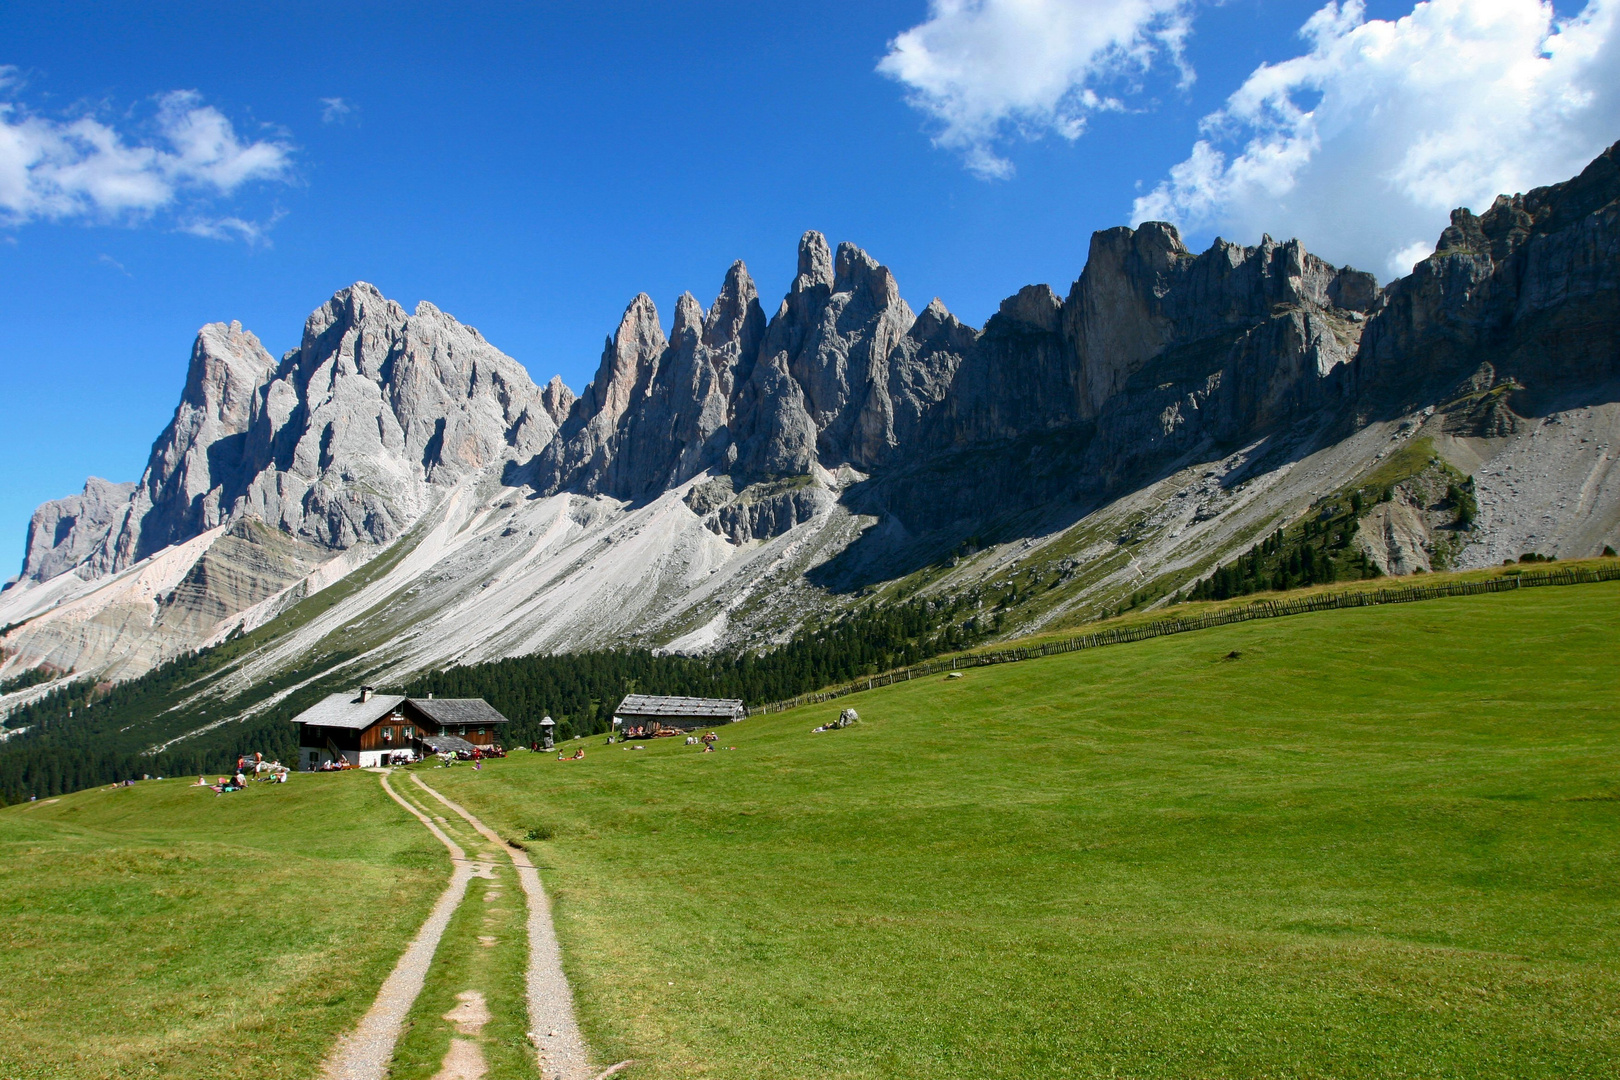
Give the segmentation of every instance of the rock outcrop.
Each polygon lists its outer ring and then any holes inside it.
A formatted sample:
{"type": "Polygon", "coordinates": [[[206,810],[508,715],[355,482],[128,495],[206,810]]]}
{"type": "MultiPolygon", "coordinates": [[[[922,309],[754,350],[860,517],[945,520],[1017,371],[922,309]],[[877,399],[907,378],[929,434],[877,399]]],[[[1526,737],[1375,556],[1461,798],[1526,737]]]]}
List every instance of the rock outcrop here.
{"type": "Polygon", "coordinates": [[[287,354],[257,398],[237,474],[245,477],[239,510],[306,540],[337,548],[392,539],[437,499],[437,492],[510,455],[535,452],[550,442],[557,429],[541,392],[518,363],[494,348],[478,332],[423,301],[412,314],[361,282],[337,294],[307,319],[301,346],[287,354]]]}
{"type": "Polygon", "coordinates": [[[1615,332],[1620,319],[1620,144],[1615,144],[1572,180],[1512,196],[1502,196],[1480,217],[1465,208],[1455,210],[1432,255],[1385,291],[1379,312],[1370,323],[1354,367],[1355,391],[1370,403],[1390,407],[1460,387],[1488,364],[1493,379],[1515,381],[1543,398],[1557,396],[1565,387],[1594,385],[1620,377],[1620,353],[1615,332]]]}
{"type": "Polygon", "coordinates": [[[340,291],[306,320],[302,344],[277,363],[239,323],[206,325],[195,340],[184,393],[173,419],[155,444],[139,485],[107,485],[95,480],[83,496],[42,507],[32,531],[23,578],[40,582],[71,568],[88,577],[119,571],[163,549],[247,515],[307,542],[333,548],[391,540],[459,479],[504,457],[534,453],[551,442],[557,427],[552,415],[572,397],[560,382],[540,391],[519,364],[490,345],[478,332],[424,302],[411,315],[366,283],[340,291]]]}
{"type": "Polygon", "coordinates": [[[22,578],[39,582],[82,567],[86,576],[94,576],[106,561],[104,549],[108,536],[121,528],[126,520],[137,485],[131,482],[113,483],[91,476],[81,494],[45,503],[35,510],[29,524],[22,578]]]}

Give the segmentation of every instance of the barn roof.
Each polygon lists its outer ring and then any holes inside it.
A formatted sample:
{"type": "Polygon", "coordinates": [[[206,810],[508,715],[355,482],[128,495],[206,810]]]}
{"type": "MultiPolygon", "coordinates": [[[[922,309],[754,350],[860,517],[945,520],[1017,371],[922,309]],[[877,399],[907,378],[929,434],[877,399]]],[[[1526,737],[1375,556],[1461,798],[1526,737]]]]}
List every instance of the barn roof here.
{"type": "Polygon", "coordinates": [[[406,700],[403,695],[388,695],[374,694],[364,701],[359,693],[336,693],[328,696],[320,702],[293,718],[293,722],[324,727],[365,729],[406,700]]]}
{"type": "Polygon", "coordinates": [[[481,698],[413,698],[409,699],[410,705],[441,725],[481,725],[504,724],[510,721],[481,698]]]}
{"type": "Polygon", "coordinates": [[[740,699],[717,699],[690,697],[632,694],[626,696],[615,711],[617,715],[624,716],[677,718],[682,717],[710,717],[732,719],[740,717],[745,709],[740,699]]]}

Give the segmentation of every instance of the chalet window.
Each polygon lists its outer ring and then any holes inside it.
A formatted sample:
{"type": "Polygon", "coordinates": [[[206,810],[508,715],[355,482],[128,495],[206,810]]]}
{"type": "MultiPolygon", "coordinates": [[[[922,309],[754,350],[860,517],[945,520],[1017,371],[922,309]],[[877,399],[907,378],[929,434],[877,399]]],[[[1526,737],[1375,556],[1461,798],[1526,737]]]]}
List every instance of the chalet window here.
{"type": "Polygon", "coordinates": [[[409,725],[404,727],[403,734],[404,738],[411,739],[415,737],[414,732],[414,727],[409,725]]]}
{"type": "Polygon", "coordinates": [[[391,741],[393,737],[393,728],[391,727],[385,726],[381,729],[382,737],[385,741],[391,741]]]}
{"type": "Polygon", "coordinates": [[[477,734],[482,737],[486,732],[484,727],[479,727],[477,734]]]}

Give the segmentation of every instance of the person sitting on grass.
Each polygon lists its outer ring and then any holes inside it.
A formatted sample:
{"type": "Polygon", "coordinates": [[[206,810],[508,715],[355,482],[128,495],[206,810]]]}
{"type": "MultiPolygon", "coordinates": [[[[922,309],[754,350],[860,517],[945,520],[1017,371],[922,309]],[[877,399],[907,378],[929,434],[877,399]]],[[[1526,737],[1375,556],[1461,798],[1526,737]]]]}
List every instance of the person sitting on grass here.
{"type": "Polygon", "coordinates": [[[561,751],[558,752],[557,760],[562,761],[571,761],[583,759],[585,755],[584,748],[579,748],[573,755],[565,757],[561,751]]]}

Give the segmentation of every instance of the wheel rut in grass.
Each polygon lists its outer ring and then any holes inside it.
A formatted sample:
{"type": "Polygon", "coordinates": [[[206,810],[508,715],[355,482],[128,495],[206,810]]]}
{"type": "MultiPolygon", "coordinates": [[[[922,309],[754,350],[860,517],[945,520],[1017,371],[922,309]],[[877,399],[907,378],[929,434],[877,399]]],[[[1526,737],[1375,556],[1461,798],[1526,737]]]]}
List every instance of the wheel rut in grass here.
{"type": "Polygon", "coordinates": [[[461,847],[435,823],[392,789],[385,772],[379,779],[388,795],[413,815],[449,850],[453,868],[449,884],[377,993],[377,997],[354,1031],[340,1038],[322,1066],[322,1080],[383,1080],[386,1076],[405,1019],[423,987],[429,967],[448,924],[464,898],[472,877],[493,877],[492,860],[470,861],[461,847]]]}
{"type": "Polygon", "coordinates": [[[591,1068],[589,1051],[575,1017],[572,994],[561,964],[560,951],[551,918],[550,905],[537,871],[525,850],[509,845],[464,808],[438,792],[413,774],[412,781],[464,820],[481,835],[508,853],[527,901],[527,929],[531,954],[526,980],[531,1031],[543,1080],[588,1080],[615,1072],[629,1063],[620,1063],[602,1075],[591,1068]]]}

